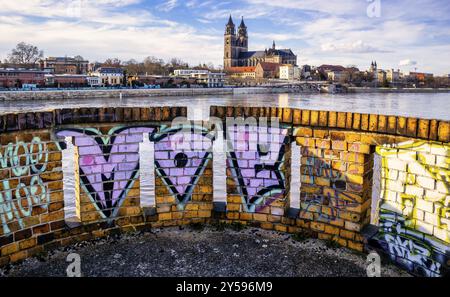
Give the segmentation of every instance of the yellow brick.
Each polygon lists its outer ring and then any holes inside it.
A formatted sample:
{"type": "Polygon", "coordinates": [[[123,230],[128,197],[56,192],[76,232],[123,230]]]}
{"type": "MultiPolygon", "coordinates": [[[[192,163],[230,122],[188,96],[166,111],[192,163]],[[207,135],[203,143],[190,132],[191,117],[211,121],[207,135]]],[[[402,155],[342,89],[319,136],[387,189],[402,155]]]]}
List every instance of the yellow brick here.
{"type": "Polygon", "coordinates": [[[237,212],[228,212],[226,216],[227,216],[228,219],[237,220],[239,219],[239,213],[237,212]]]}
{"type": "Polygon", "coordinates": [[[198,217],[204,218],[212,216],[211,215],[211,211],[205,210],[199,210],[198,213],[198,217]]]}
{"type": "Polygon", "coordinates": [[[355,133],[345,133],[345,140],[350,143],[352,143],[357,142],[361,140],[361,134],[355,133]]]}
{"type": "Polygon", "coordinates": [[[184,217],[187,218],[197,218],[198,216],[198,211],[185,211],[184,213],[184,217]]]}
{"type": "Polygon", "coordinates": [[[345,174],[346,181],[348,182],[362,185],[363,183],[363,177],[359,175],[350,174],[346,173],[348,174],[345,174]]]}
{"type": "Polygon", "coordinates": [[[25,251],[21,251],[11,254],[10,257],[10,261],[12,262],[16,262],[24,259],[27,258],[27,251],[23,250],[25,251]]]}
{"type": "Polygon", "coordinates": [[[198,204],[192,203],[188,203],[185,208],[186,211],[196,210],[200,209],[199,208],[198,204]]]}
{"type": "Polygon", "coordinates": [[[356,242],[349,240],[346,242],[348,243],[348,247],[351,249],[356,250],[362,252],[363,250],[363,244],[361,243],[356,242]]]}
{"type": "Polygon", "coordinates": [[[262,229],[273,229],[273,224],[268,222],[262,222],[264,223],[260,223],[262,224],[260,225],[262,229]]]}
{"type": "Polygon", "coordinates": [[[325,225],[325,230],[324,228],[325,233],[335,235],[339,235],[339,228],[333,226],[327,225],[325,225]]]}
{"type": "Polygon", "coordinates": [[[361,228],[361,225],[353,222],[345,221],[345,228],[346,230],[355,231],[359,232],[361,228]]]}
{"type": "Polygon", "coordinates": [[[243,220],[252,220],[253,218],[253,217],[252,213],[251,213],[244,212],[240,213],[240,219],[243,220]]]}
{"type": "Polygon", "coordinates": [[[296,142],[298,146],[311,147],[315,147],[315,140],[314,138],[300,137],[296,137],[296,142]]]}
{"type": "Polygon", "coordinates": [[[335,243],[336,242],[341,246],[346,247],[347,245],[347,240],[342,238],[336,237],[334,239],[335,243]]]}
{"type": "Polygon", "coordinates": [[[369,154],[370,152],[370,147],[368,144],[358,143],[349,143],[348,146],[348,151],[353,152],[365,154],[369,154]]]}
{"type": "Polygon", "coordinates": [[[162,221],[167,220],[171,220],[172,218],[172,213],[168,212],[170,213],[159,213],[158,216],[159,220],[162,221]]]}
{"type": "Polygon", "coordinates": [[[227,210],[230,211],[235,211],[239,212],[241,209],[241,204],[229,203],[227,203],[227,210]]]}
{"type": "Polygon", "coordinates": [[[332,235],[324,233],[318,233],[318,238],[322,240],[330,240],[332,237],[332,235]]]}
{"type": "Polygon", "coordinates": [[[332,141],[332,149],[334,150],[338,150],[343,151],[347,150],[347,142],[343,141],[332,141]]]}
{"type": "Polygon", "coordinates": [[[30,248],[36,245],[36,238],[30,238],[19,242],[19,249],[22,250],[30,248]]]}
{"type": "Polygon", "coordinates": [[[19,250],[19,246],[17,242],[15,242],[10,244],[9,244],[2,247],[1,250],[1,255],[3,256],[11,254],[18,251],[19,250]]]}
{"type": "Polygon", "coordinates": [[[275,225],[274,226],[276,231],[283,232],[287,232],[287,227],[284,225],[277,224],[275,225]]]}
{"type": "Polygon", "coordinates": [[[266,222],[268,220],[268,216],[266,214],[254,213],[253,216],[254,220],[259,221],[266,222]]]}
{"type": "Polygon", "coordinates": [[[340,231],[340,236],[344,238],[353,240],[355,237],[355,232],[350,231],[342,229],[340,231]]]}
{"type": "Polygon", "coordinates": [[[325,225],[323,223],[315,222],[311,222],[311,226],[310,224],[311,229],[315,231],[319,231],[323,232],[324,230],[325,225]]]}
{"type": "Polygon", "coordinates": [[[229,195],[227,198],[227,202],[230,203],[242,203],[242,197],[238,195],[229,195]]]}
{"type": "Polygon", "coordinates": [[[296,132],[296,136],[305,137],[312,137],[313,135],[313,130],[311,128],[301,127],[299,128],[298,128],[296,132]]]}
{"type": "Polygon", "coordinates": [[[315,177],[314,180],[314,184],[321,186],[325,186],[329,187],[331,183],[331,181],[329,179],[320,177],[315,177]]]}

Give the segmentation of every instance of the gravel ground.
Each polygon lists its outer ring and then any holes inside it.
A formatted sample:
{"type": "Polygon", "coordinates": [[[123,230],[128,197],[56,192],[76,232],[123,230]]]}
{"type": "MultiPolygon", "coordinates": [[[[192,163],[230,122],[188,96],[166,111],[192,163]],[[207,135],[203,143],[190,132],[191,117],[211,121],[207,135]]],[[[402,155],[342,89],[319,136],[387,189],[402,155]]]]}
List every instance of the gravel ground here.
{"type": "MultiPolygon", "coordinates": [[[[213,227],[198,228],[188,227],[175,227],[173,228],[155,229],[150,232],[121,235],[88,242],[83,242],[28,259],[18,264],[12,264],[0,270],[0,276],[66,276],[67,263],[66,258],[69,253],[78,253],[81,257],[81,270],[83,276],[227,276],[265,277],[270,276],[366,276],[366,255],[343,248],[338,248],[317,239],[295,239],[290,235],[248,227],[239,231],[228,229],[218,231],[213,227]]],[[[409,275],[391,264],[383,263],[381,272],[382,276],[407,276],[409,275]]]]}

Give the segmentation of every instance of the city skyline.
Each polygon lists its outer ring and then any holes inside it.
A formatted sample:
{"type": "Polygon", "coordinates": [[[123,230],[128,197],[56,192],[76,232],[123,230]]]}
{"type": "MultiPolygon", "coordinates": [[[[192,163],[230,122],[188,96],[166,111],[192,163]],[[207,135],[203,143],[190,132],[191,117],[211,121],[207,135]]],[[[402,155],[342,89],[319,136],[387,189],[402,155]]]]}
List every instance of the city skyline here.
{"type": "Polygon", "coordinates": [[[291,48],[298,56],[298,64],[320,65],[325,64],[355,65],[361,69],[367,69],[375,59],[381,69],[398,68],[404,71],[422,71],[442,75],[450,73],[450,2],[438,0],[422,0],[412,5],[410,1],[344,0],[336,3],[308,0],[304,1],[282,0],[272,3],[263,0],[225,1],[192,0],[186,1],[102,0],[98,1],[80,0],[57,1],[53,0],[10,1],[0,0],[0,31],[0,58],[4,60],[13,47],[20,41],[31,43],[44,50],[46,56],[69,56],[80,55],[92,61],[101,61],[107,58],[119,58],[124,61],[134,58],[140,60],[147,56],[156,56],[166,60],[177,57],[193,65],[210,62],[222,66],[224,26],[230,13],[237,23],[243,15],[250,35],[249,50],[269,48],[274,40],[279,48],[291,48]]]}

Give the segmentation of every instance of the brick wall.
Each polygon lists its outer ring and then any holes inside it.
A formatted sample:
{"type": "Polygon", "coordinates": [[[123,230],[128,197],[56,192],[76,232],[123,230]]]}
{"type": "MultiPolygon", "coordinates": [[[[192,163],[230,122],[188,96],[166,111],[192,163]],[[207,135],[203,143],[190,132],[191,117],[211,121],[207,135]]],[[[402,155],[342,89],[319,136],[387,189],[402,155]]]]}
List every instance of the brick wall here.
{"type": "Polygon", "coordinates": [[[57,142],[51,141],[49,131],[42,130],[37,133],[9,133],[0,135],[0,217],[1,221],[0,230],[0,240],[1,252],[0,263],[4,263],[8,259],[15,261],[23,259],[41,249],[43,245],[53,238],[53,231],[58,230],[64,227],[62,170],[61,155],[57,142]]]}
{"type": "Polygon", "coordinates": [[[372,240],[373,244],[380,249],[384,250],[390,255],[391,259],[411,271],[419,275],[430,276],[440,275],[448,264],[448,255],[450,251],[450,169],[450,145],[427,141],[411,141],[398,145],[389,147],[381,146],[377,147],[377,153],[382,156],[381,187],[381,193],[377,211],[380,231],[372,240]]]}
{"type": "Polygon", "coordinates": [[[171,121],[178,116],[186,116],[186,107],[82,108],[0,116],[0,194],[1,227],[0,231],[1,265],[23,259],[46,249],[119,232],[193,223],[234,222],[292,233],[303,232],[361,252],[369,243],[413,273],[432,276],[445,274],[448,268],[449,224],[449,160],[450,122],[379,115],[264,107],[230,107],[212,106],[210,122],[192,122],[171,126],[171,121]],[[79,224],[69,225],[64,222],[61,152],[64,137],[71,137],[75,148],[76,205],[79,224]],[[155,207],[140,207],[139,145],[147,136],[154,144],[155,186],[155,207]],[[223,133],[227,146],[226,157],[227,200],[224,204],[213,201],[213,152],[211,148],[218,132],[223,133]],[[298,208],[290,206],[291,164],[300,165],[300,203],[298,208]],[[380,197],[372,197],[375,153],[382,157],[381,173],[377,171],[375,176],[380,176],[380,197]],[[301,158],[293,161],[291,154],[293,141],[301,147],[301,158]],[[366,231],[371,220],[379,224],[377,232],[369,236],[366,231]],[[224,130],[217,130],[217,126],[208,126],[215,120],[222,120],[224,130]],[[242,120],[244,125],[228,124],[226,117],[242,120]],[[270,117],[266,126],[261,117],[270,117]]]}

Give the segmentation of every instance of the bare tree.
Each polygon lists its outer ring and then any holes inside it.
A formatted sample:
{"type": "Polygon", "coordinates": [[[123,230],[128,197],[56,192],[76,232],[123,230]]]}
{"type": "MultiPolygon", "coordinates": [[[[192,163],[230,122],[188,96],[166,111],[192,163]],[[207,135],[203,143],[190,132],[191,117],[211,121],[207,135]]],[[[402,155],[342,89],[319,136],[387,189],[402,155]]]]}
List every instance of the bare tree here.
{"type": "Polygon", "coordinates": [[[36,63],[39,59],[43,57],[43,51],[38,49],[39,48],[35,46],[24,42],[20,42],[11,52],[8,56],[8,61],[9,63],[18,64],[32,64],[36,63]]]}
{"type": "Polygon", "coordinates": [[[120,59],[116,58],[107,58],[102,64],[103,67],[120,67],[121,65],[122,64],[120,59]]]}

